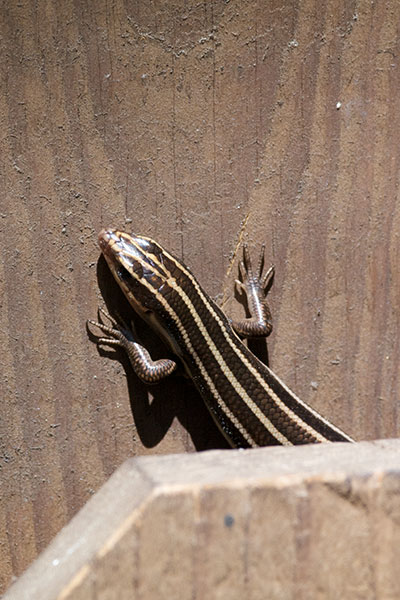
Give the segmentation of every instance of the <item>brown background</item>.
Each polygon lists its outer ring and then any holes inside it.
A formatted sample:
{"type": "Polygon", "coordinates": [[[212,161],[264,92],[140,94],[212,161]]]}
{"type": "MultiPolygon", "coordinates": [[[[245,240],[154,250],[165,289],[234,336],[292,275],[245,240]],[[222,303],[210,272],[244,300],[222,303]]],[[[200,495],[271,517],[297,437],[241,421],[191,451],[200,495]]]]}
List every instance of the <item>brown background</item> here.
{"type": "Polygon", "coordinates": [[[111,350],[99,353],[86,330],[85,320],[96,315],[97,304],[121,304],[97,248],[97,231],[104,226],[116,226],[154,237],[190,265],[206,289],[233,313],[232,291],[239,240],[247,238],[255,255],[262,240],[267,242],[267,262],[275,263],[277,271],[270,299],[275,325],[269,343],[270,365],[299,395],[357,439],[398,436],[399,426],[400,211],[398,205],[400,118],[400,4],[396,1],[307,0],[180,2],[18,0],[2,2],[0,23],[1,81],[0,315],[2,336],[0,450],[1,471],[0,542],[1,585],[6,588],[12,575],[20,573],[128,455],[180,452],[224,446],[198,397],[184,381],[173,380],[153,388],[151,405],[147,389],[131,374],[124,356],[111,350]]]}

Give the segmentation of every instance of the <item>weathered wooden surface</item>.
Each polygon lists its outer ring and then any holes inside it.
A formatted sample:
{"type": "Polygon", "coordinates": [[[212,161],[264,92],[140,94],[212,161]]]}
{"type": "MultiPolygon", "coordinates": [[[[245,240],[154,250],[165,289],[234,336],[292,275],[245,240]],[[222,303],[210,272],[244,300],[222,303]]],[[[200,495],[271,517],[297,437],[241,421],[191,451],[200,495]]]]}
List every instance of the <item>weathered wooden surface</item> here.
{"type": "Polygon", "coordinates": [[[267,242],[267,260],[276,264],[277,273],[270,297],[275,326],[269,345],[270,365],[298,394],[358,439],[398,436],[400,279],[398,270],[400,204],[398,200],[400,126],[399,2],[287,0],[211,2],[176,1],[132,2],[25,0],[1,3],[0,36],[0,179],[0,315],[3,340],[0,379],[1,415],[0,588],[7,586],[13,574],[20,574],[126,457],[147,453],[185,452],[224,445],[198,398],[183,381],[170,381],[152,390],[153,402],[149,404],[148,391],[130,373],[123,355],[115,361],[99,354],[85,331],[85,318],[94,316],[102,294],[108,298],[114,291],[99,257],[95,234],[103,226],[116,225],[155,237],[188,263],[213,296],[225,291],[224,306],[232,312],[231,289],[236,274],[235,249],[243,233],[256,253],[262,240],[267,242]]]}
{"type": "Polygon", "coordinates": [[[400,597],[398,570],[400,555],[400,440],[385,440],[354,445],[341,444],[295,448],[270,448],[247,452],[231,451],[131,459],[124,464],[11,589],[3,600],[135,599],[148,600],[168,598],[193,599],[290,599],[329,598],[376,600],[400,597]]]}

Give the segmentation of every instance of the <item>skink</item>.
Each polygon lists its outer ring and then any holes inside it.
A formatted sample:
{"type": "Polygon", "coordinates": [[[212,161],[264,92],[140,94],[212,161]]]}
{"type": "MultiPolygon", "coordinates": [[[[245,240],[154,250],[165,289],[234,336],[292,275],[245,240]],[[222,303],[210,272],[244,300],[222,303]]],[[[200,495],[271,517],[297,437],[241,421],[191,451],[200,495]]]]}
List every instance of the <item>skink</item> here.
{"type": "MultiPolygon", "coordinates": [[[[244,260],[240,262],[241,280],[235,283],[246,293],[251,317],[238,322],[230,320],[202,288],[188,267],[150,238],[122,232],[116,229],[104,229],[99,234],[99,244],[111,271],[135,311],[154,329],[181,360],[188,374],[195,384],[219,428],[233,447],[244,448],[281,444],[286,445],[340,441],[353,442],[351,438],[299,398],[264,364],[254,356],[240,338],[267,335],[271,332],[270,314],[265,297],[268,284],[273,274],[272,268],[263,276],[263,249],[257,271],[253,272],[248,250],[244,246],[244,260]]],[[[98,342],[121,346],[127,351],[134,370],[145,382],[153,383],[174,372],[177,363],[169,358],[153,362],[147,350],[136,341],[133,333],[110,318],[112,326],[90,320],[88,322],[98,327],[108,337],[99,337],[98,342]]]]}

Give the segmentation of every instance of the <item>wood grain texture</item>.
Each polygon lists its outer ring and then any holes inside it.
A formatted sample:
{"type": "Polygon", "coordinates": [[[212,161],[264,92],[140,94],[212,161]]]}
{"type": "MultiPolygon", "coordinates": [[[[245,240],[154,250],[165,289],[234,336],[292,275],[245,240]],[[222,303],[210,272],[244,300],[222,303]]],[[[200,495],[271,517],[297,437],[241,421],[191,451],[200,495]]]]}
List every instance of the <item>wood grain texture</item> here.
{"type": "Polygon", "coordinates": [[[399,440],[382,440],[355,444],[312,445],[293,448],[272,447],[248,451],[224,451],[166,456],[141,457],[126,461],[4,596],[4,600],[77,600],[91,598],[101,600],[222,599],[240,600],[244,598],[280,600],[339,597],[344,600],[381,600],[400,597],[398,570],[400,534],[400,501],[399,440]]]}
{"type": "Polygon", "coordinates": [[[232,283],[237,274],[238,241],[245,236],[256,254],[261,240],[267,243],[267,262],[275,262],[277,273],[270,297],[275,326],[269,344],[270,365],[295,392],[357,439],[396,436],[399,430],[400,209],[399,196],[400,83],[399,42],[400,4],[395,0],[371,3],[364,0],[296,0],[208,2],[178,1],[165,2],[20,0],[1,3],[0,172],[0,315],[2,332],[0,449],[1,455],[0,556],[1,586],[6,588],[13,574],[19,574],[128,455],[185,452],[224,445],[201,402],[185,381],[172,380],[149,391],[131,374],[124,355],[98,352],[85,328],[85,318],[94,317],[103,297],[111,308],[122,303],[99,255],[95,237],[102,226],[116,226],[154,237],[186,261],[212,296],[219,295],[229,313],[241,312],[233,303],[232,283]]]}

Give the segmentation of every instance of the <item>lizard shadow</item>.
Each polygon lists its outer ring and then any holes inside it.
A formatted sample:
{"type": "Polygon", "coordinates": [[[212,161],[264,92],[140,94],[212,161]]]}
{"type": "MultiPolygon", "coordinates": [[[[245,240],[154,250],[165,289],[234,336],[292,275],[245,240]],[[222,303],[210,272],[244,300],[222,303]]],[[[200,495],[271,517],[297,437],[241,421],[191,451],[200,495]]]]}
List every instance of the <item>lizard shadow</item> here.
{"type": "MultiPolygon", "coordinates": [[[[230,448],[229,444],[216,425],[196,388],[187,378],[179,375],[183,373],[183,368],[178,369],[177,375],[173,374],[161,382],[150,386],[142,382],[133,370],[126,352],[118,347],[108,349],[105,344],[98,346],[99,354],[119,361],[125,370],[132,414],[138,435],[142,444],[148,448],[153,448],[162,440],[176,417],[191,438],[196,451],[211,449],[230,448]]],[[[164,358],[177,359],[152,330],[133,310],[111,273],[103,256],[100,256],[97,266],[97,279],[104,302],[110,315],[117,320],[121,319],[129,324],[133,322],[140,342],[144,342],[153,360],[164,358]]],[[[89,330],[90,340],[95,341],[97,336],[89,330]]]]}

